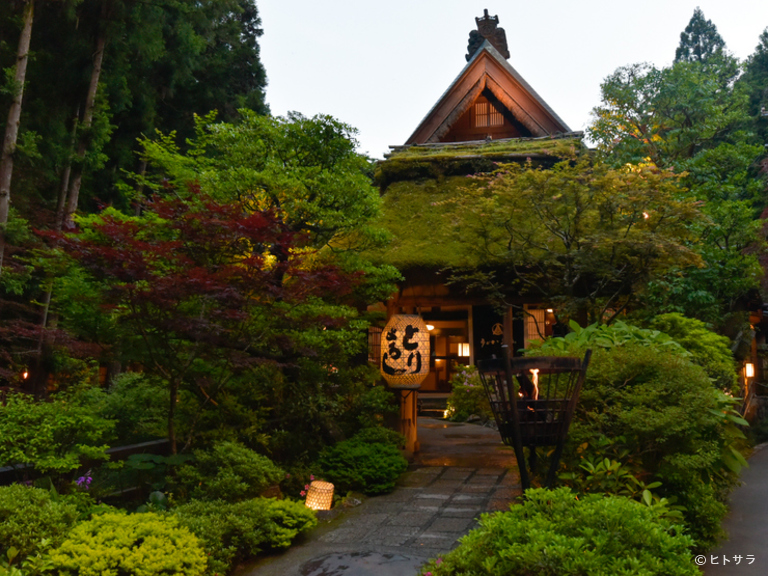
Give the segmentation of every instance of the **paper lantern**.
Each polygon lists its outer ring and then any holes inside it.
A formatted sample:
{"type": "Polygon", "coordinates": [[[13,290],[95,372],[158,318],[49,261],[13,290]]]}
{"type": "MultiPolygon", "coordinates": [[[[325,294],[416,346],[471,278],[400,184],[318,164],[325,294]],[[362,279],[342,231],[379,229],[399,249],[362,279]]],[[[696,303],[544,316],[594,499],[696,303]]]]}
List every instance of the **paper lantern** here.
{"type": "Polygon", "coordinates": [[[748,361],[745,365],[745,374],[744,374],[746,378],[753,378],[755,374],[754,364],[748,361]]]}
{"type": "Polygon", "coordinates": [[[393,387],[415,387],[421,384],[428,374],[430,369],[430,342],[428,329],[420,316],[400,314],[392,316],[383,332],[381,347],[381,372],[385,380],[393,387]]]}
{"type": "Polygon", "coordinates": [[[305,505],[307,507],[314,510],[330,510],[332,506],[334,487],[332,483],[321,481],[312,481],[309,487],[306,498],[305,505]]]}
{"type": "Polygon", "coordinates": [[[470,355],[470,347],[469,343],[459,343],[458,346],[458,356],[463,357],[469,357],[470,355]]]}

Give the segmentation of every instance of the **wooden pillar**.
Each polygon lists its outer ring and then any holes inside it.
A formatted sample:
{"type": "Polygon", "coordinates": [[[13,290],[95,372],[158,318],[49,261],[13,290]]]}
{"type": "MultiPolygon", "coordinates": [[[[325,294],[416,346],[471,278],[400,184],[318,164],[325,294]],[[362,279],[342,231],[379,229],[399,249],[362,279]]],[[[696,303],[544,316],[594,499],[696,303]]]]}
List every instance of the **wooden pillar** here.
{"type": "Polygon", "coordinates": [[[412,454],[418,452],[420,448],[418,437],[417,421],[418,415],[418,389],[399,389],[398,392],[400,404],[400,413],[399,432],[404,435],[406,440],[405,449],[407,453],[412,454]]]}

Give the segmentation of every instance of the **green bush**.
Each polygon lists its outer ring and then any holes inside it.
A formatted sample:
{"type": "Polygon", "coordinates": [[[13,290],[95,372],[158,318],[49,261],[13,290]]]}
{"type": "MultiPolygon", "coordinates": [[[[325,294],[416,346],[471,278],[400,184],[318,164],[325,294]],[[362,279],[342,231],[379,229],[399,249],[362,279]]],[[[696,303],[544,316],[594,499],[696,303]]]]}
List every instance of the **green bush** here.
{"type": "Polygon", "coordinates": [[[682,528],[657,517],[651,509],[623,497],[591,495],[579,499],[565,487],[552,491],[536,489],[527,491],[524,504],[511,506],[511,511],[482,516],[479,527],[460,540],[460,545],[437,561],[432,561],[422,569],[422,574],[430,573],[434,576],[490,574],[552,576],[606,576],[629,575],[654,576],[695,576],[700,574],[689,553],[691,538],[682,533],[682,528]]]}
{"type": "Polygon", "coordinates": [[[40,541],[47,539],[54,545],[62,541],[78,517],[78,510],[74,504],[54,501],[49,491],[16,484],[0,487],[0,556],[4,557],[10,547],[18,549],[19,557],[23,558],[40,550],[40,541]]]}
{"type": "Polygon", "coordinates": [[[354,441],[364,443],[378,443],[390,445],[401,449],[405,447],[405,437],[399,432],[381,426],[377,426],[363,429],[353,436],[354,441]]]}
{"type": "MultiPolygon", "coordinates": [[[[704,370],[690,361],[691,354],[679,354],[679,345],[670,346],[656,337],[649,339],[631,339],[594,350],[563,458],[564,467],[577,472],[590,454],[579,452],[583,445],[595,446],[604,438],[611,439],[611,453],[604,455],[625,465],[640,482],[647,484],[662,482],[657,495],[673,500],[684,509],[684,516],[689,530],[700,550],[713,546],[720,534],[720,525],[725,509],[723,502],[744,461],[739,451],[744,438],[736,425],[744,423],[732,410],[730,399],[714,387],[704,370]],[[689,487],[702,484],[710,487],[695,492],[689,487]]],[[[552,349],[547,341],[538,354],[563,353],[580,357],[584,348],[575,346],[569,350],[552,349]]],[[[611,326],[602,330],[610,335],[611,326]]]]}
{"type": "Polygon", "coordinates": [[[99,408],[103,416],[116,422],[117,443],[127,445],[165,437],[167,433],[168,391],[166,383],[153,379],[142,373],[126,372],[118,375],[103,396],[99,404],[99,408]]]}
{"type": "Polygon", "coordinates": [[[461,367],[451,380],[452,391],[447,403],[447,417],[452,421],[464,422],[472,415],[477,415],[484,421],[492,420],[493,416],[487,396],[481,383],[475,367],[461,367]]]}
{"type": "Polygon", "coordinates": [[[74,527],[65,541],[51,552],[49,558],[57,575],[96,576],[126,574],[137,576],[148,576],[173,574],[180,576],[198,576],[205,573],[207,559],[198,539],[187,529],[179,525],[175,518],[151,513],[127,515],[120,513],[107,513],[95,517],[74,527]]]}
{"type": "Polygon", "coordinates": [[[357,490],[367,494],[378,494],[393,491],[397,479],[407,468],[407,461],[393,444],[364,442],[357,436],[322,450],[318,462],[326,478],[335,484],[337,492],[341,493],[351,490],[357,490]]]}
{"type": "Polygon", "coordinates": [[[8,396],[6,404],[0,406],[0,466],[19,464],[29,464],[42,473],[67,473],[81,466],[80,458],[105,459],[106,442],[110,439],[114,425],[112,421],[94,414],[90,406],[83,401],[82,392],[56,394],[50,402],[38,401],[26,394],[12,394],[8,396]]]}
{"type": "Polygon", "coordinates": [[[200,538],[209,557],[208,574],[226,574],[240,561],[255,556],[263,550],[287,548],[297,535],[316,526],[317,521],[313,512],[300,503],[259,498],[232,504],[219,501],[193,501],[172,510],[181,523],[200,538]]]}
{"type": "Polygon", "coordinates": [[[668,335],[691,353],[691,361],[703,367],[716,386],[726,391],[736,391],[738,386],[738,379],[735,367],[733,354],[730,348],[730,340],[726,337],[717,334],[708,329],[706,324],[699,320],[685,317],[677,313],[670,313],[655,317],[650,323],[651,327],[668,335]]]}
{"type": "Polygon", "coordinates": [[[221,442],[209,450],[195,451],[195,463],[181,466],[177,469],[175,492],[183,499],[187,497],[204,500],[222,500],[230,502],[256,497],[268,487],[278,483],[284,478],[284,472],[269,459],[238,443],[232,442],[221,442]]]}

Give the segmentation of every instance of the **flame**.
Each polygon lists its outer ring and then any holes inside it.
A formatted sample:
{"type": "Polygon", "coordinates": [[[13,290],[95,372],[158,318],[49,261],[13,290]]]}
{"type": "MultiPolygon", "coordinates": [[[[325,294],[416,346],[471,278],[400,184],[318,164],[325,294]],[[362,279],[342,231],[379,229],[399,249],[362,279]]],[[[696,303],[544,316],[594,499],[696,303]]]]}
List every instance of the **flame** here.
{"type": "Polygon", "coordinates": [[[539,369],[530,369],[533,379],[532,377],[534,389],[533,400],[537,400],[539,396],[538,377],[539,369]]]}

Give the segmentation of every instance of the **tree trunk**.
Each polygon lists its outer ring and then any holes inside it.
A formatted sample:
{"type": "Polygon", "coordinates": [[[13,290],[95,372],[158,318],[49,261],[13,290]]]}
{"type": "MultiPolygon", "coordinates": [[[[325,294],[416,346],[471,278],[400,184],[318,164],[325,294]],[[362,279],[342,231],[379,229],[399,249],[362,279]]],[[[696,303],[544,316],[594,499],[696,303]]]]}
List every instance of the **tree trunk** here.
{"type": "Polygon", "coordinates": [[[82,122],[82,127],[87,135],[81,136],[78,147],[77,156],[78,161],[71,171],[71,178],[63,220],[65,227],[71,227],[73,215],[77,210],[83,172],[83,164],[88,145],[87,131],[91,128],[96,101],[96,98],[106,42],[106,27],[102,26],[97,38],[96,49],[93,58],[93,66],[82,122]]]}
{"type": "Polygon", "coordinates": [[[78,105],[73,118],[69,149],[66,163],[62,172],[60,189],[57,201],[57,207],[55,224],[55,228],[57,232],[61,231],[63,227],[65,209],[67,201],[67,196],[69,188],[71,175],[72,161],[76,140],[79,121],[80,109],[78,105]]]}
{"type": "Polygon", "coordinates": [[[22,105],[24,86],[29,50],[34,14],[34,0],[27,0],[23,13],[23,27],[19,40],[14,79],[15,95],[9,111],[2,151],[0,158],[0,274],[2,273],[2,269],[5,246],[5,231],[8,219],[10,200],[10,189],[12,176],[14,156],[18,135],[22,105]]]}
{"type": "Polygon", "coordinates": [[[171,446],[171,452],[173,455],[177,454],[177,441],[175,429],[175,410],[178,397],[178,384],[172,381],[170,388],[169,401],[170,401],[167,426],[168,436],[171,446]]]}

